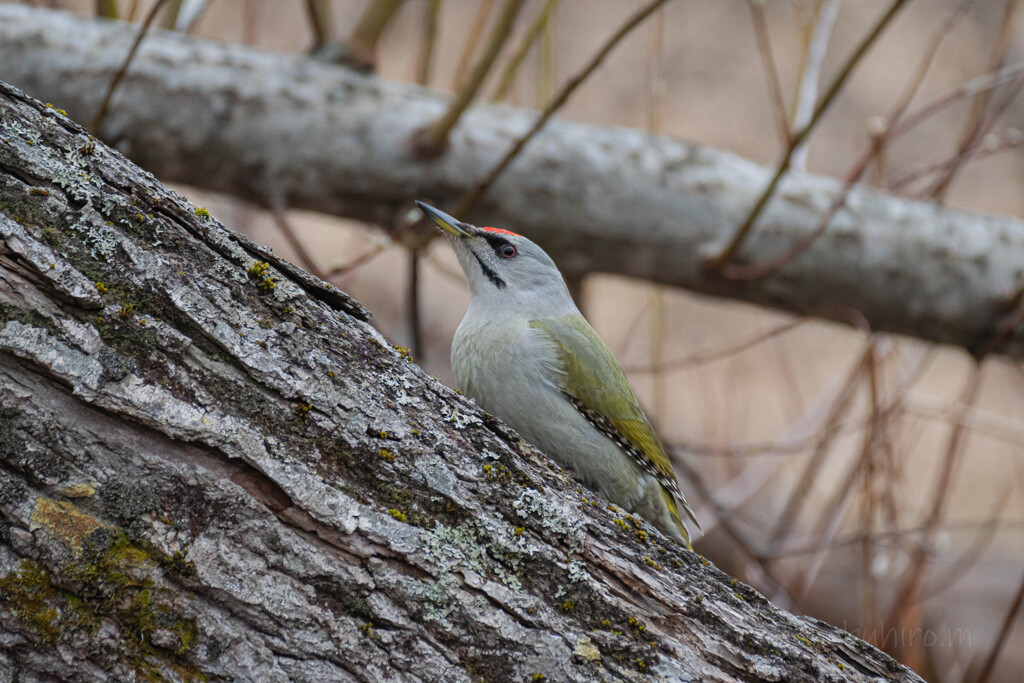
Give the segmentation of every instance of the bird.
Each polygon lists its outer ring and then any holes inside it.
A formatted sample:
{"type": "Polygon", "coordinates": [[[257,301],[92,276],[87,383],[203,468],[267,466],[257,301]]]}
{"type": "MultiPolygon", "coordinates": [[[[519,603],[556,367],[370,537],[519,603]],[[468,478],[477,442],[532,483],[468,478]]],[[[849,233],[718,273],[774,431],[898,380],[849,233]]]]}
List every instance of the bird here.
{"type": "Polygon", "coordinates": [[[534,241],[508,230],[470,225],[418,200],[419,209],[443,231],[453,248],[469,286],[470,302],[451,344],[451,363],[458,388],[487,412],[501,419],[578,479],[599,491],[611,502],[644,518],[665,534],[692,550],[690,534],[680,512],[680,506],[699,531],[697,520],[682,493],[665,450],[610,350],[577,308],[554,261],[534,241]]]}

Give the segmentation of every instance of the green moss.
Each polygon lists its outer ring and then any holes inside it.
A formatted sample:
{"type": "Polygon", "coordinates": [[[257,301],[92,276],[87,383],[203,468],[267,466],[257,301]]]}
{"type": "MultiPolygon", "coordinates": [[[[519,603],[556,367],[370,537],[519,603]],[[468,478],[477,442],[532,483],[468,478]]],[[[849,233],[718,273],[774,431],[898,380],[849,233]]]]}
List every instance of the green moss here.
{"type": "Polygon", "coordinates": [[[398,509],[394,508],[388,509],[388,514],[397,520],[404,523],[407,521],[406,514],[402,511],[398,509]]]}
{"type": "Polygon", "coordinates": [[[307,419],[312,407],[311,404],[303,402],[298,404],[293,408],[293,412],[296,418],[301,421],[305,421],[307,419]]]}
{"type": "Polygon", "coordinates": [[[204,207],[200,207],[195,209],[195,214],[200,217],[207,219],[209,219],[211,216],[208,210],[204,207]]]}
{"type": "Polygon", "coordinates": [[[566,612],[572,612],[575,608],[575,603],[571,600],[565,600],[562,604],[562,610],[566,612]]]}
{"type": "MultiPolygon", "coordinates": [[[[265,293],[272,293],[275,288],[278,281],[277,279],[269,275],[270,271],[270,264],[260,261],[254,261],[252,265],[247,270],[247,274],[249,278],[257,283],[257,287],[265,293]]],[[[286,313],[291,311],[286,310],[286,313]]]]}

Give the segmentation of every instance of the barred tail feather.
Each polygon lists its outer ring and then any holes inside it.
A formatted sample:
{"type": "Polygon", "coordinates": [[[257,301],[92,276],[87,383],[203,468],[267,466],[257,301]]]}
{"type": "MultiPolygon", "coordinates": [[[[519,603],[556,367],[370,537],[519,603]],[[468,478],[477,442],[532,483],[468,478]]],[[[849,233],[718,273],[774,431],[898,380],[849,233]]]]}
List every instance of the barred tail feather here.
{"type": "MultiPolygon", "coordinates": [[[[677,505],[675,496],[669,491],[663,487],[662,490],[662,497],[674,524],[681,535],[686,546],[691,551],[693,551],[689,532],[684,523],[677,505]]],[[[682,500],[685,509],[692,520],[694,516],[688,505],[682,500]]]]}

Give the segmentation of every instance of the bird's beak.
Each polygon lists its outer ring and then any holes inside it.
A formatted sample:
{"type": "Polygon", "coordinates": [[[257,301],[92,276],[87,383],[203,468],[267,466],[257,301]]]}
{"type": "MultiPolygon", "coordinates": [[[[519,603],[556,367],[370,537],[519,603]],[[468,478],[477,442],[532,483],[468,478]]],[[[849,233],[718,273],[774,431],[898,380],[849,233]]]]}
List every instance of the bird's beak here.
{"type": "Polygon", "coordinates": [[[433,220],[437,226],[454,236],[460,238],[468,236],[471,234],[467,229],[469,226],[449,215],[421,201],[415,201],[416,204],[425,215],[433,220]]]}

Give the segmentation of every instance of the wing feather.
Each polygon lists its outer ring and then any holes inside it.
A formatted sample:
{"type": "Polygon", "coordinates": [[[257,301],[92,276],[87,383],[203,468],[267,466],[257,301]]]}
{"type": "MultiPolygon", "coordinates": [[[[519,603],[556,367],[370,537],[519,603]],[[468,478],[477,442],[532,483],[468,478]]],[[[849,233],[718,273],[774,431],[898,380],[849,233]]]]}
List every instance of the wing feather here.
{"type": "Polygon", "coordinates": [[[650,474],[680,501],[691,520],[700,527],[679,488],[675,473],[665,450],[631,389],[620,367],[603,341],[581,315],[573,315],[531,321],[531,327],[542,331],[556,344],[563,371],[559,376],[562,392],[575,407],[597,428],[616,441],[650,474]]]}

